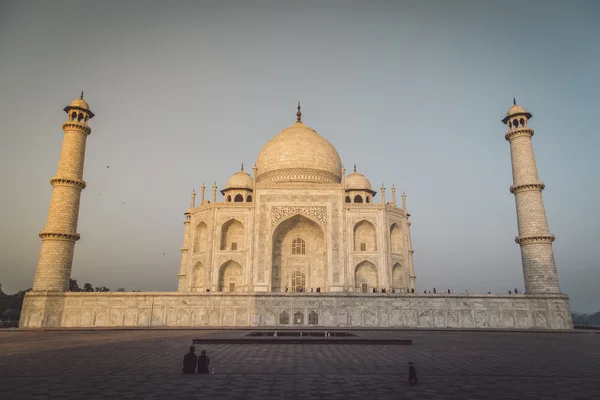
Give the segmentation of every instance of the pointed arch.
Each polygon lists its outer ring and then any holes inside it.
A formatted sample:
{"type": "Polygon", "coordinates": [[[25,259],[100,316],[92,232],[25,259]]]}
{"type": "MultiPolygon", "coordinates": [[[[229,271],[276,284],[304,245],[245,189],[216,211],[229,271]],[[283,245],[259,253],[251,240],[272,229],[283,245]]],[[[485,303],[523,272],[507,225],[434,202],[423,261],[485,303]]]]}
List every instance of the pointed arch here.
{"type": "Polygon", "coordinates": [[[362,196],[358,195],[357,194],[354,198],[354,203],[363,203],[363,199],[362,196]]]}
{"type": "Polygon", "coordinates": [[[284,311],[281,312],[279,316],[279,324],[282,325],[289,325],[290,321],[290,316],[288,312],[284,310],[284,311]]]}
{"type": "Polygon", "coordinates": [[[204,291],[206,284],[206,271],[204,266],[201,262],[197,262],[192,269],[191,278],[191,292],[199,292],[204,291]]]}
{"type": "Polygon", "coordinates": [[[354,233],[354,251],[362,251],[373,252],[377,251],[377,235],[375,226],[367,220],[362,220],[355,224],[353,231],[354,233]]]}
{"type": "Polygon", "coordinates": [[[272,261],[271,284],[274,291],[283,291],[286,286],[292,291],[303,289],[320,287],[325,289],[327,280],[327,246],[325,233],[321,225],[310,217],[303,214],[296,214],[285,219],[277,225],[273,232],[272,239],[272,261]]]}
{"type": "Polygon", "coordinates": [[[403,272],[403,268],[401,264],[397,262],[398,263],[395,263],[392,269],[392,287],[396,288],[397,289],[401,289],[405,287],[404,280],[403,272]]]}
{"type": "Polygon", "coordinates": [[[242,195],[243,194],[237,194],[234,199],[234,202],[243,202],[244,200],[244,199],[242,195]]]}
{"type": "Polygon", "coordinates": [[[244,228],[243,224],[239,221],[235,219],[230,219],[223,224],[221,230],[221,237],[220,250],[232,250],[232,243],[235,243],[236,250],[244,250],[244,244],[245,240],[244,228]]]}
{"type": "Polygon", "coordinates": [[[241,265],[233,260],[229,260],[222,265],[219,270],[219,292],[238,292],[243,291],[243,269],[241,265]]]}
{"type": "Polygon", "coordinates": [[[402,251],[402,233],[401,229],[397,223],[391,224],[390,231],[391,252],[394,253],[401,253],[402,251]]]}
{"type": "Polygon", "coordinates": [[[351,199],[350,196],[346,196],[345,199],[345,203],[351,203],[351,199]]]}
{"type": "Polygon", "coordinates": [[[246,202],[252,202],[253,198],[252,200],[252,195],[248,195],[246,199],[246,202]]]}
{"type": "Polygon", "coordinates": [[[195,232],[194,240],[193,253],[202,253],[207,251],[208,245],[208,231],[206,223],[202,222],[197,224],[195,232]]]}
{"type": "Polygon", "coordinates": [[[359,292],[363,292],[363,285],[366,285],[367,292],[371,292],[373,288],[378,288],[378,274],[376,266],[372,263],[365,260],[357,265],[355,269],[355,291],[359,292]]]}

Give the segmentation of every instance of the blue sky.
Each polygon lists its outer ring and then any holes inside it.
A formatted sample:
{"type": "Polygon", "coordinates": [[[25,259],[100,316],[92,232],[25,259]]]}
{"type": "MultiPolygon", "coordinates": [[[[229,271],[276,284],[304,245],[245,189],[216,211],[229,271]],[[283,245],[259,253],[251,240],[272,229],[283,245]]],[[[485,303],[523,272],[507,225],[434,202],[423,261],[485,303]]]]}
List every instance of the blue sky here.
{"type": "Polygon", "coordinates": [[[296,102],[303,101],[303,121],[333,143],[348,169],[355,163],[376,187],[394,185],[408,196],[418,288],[501,293],[523,285],[520,252],[514,241],[517,232],[508,143],[504,139],[505,127],[500,121],[514,98],[534,115],[530,125],[536,132],[533,141],[551,231],[557,236],[554,249],[563,292],[569,293],[573,310],[587,312],[600,310],[599,221],[595,203],[600,194],[597,154],[600,146],[595,119],[598,109],[600,45],[600,3],[593,1],[491,1],[299,2],[182,2],[0,1],[0,188],[0,281],[8,293],[31,286],[41,243],[37,235],[44,225],[62,139],[63,108],[83,91],[96,115],[88,141],[79,228],[82,238],[77,244],[72,277],[112,288],[175,291],[183,231],[183,217],[192,189],[215,181],[222,187],[243,161],[250,167],[266,141],[295,121],[296,102]]]}

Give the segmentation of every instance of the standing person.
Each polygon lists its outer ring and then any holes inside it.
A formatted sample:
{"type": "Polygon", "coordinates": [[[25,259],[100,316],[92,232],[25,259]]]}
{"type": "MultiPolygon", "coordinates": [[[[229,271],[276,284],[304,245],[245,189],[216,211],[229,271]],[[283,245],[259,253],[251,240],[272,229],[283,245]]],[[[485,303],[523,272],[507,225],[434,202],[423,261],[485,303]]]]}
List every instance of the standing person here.
{"type": "Polygon", "coordinates": [[[201,354],[198,358],[197,365],[198,366],[197,371],[198,374],[208,374],[209,372],[209,368],[210,360],[208,356],[206,354],[206,350],[201,350],[201,354]]]}
{"type": "Polygon", "coordinates": [[[182,372],[185,373],[192,373],[192,375],[195,371],[196,366],[198,357],[196,356],[195,352],[195,348],[196,347],[192,346],[189,348],[189,352],[184,355],[182,372]]]}
{"type": "Polygon", "coordinates": [[[288,292],[289,288],[288,290],[288,286],[285,286],[285,292],[288,292]]]}
{"type": "Polygon", "coordinates": [[[518,294],[518,291],[516,287],[514,290],[515,295],[516,294],[518,294]]]}

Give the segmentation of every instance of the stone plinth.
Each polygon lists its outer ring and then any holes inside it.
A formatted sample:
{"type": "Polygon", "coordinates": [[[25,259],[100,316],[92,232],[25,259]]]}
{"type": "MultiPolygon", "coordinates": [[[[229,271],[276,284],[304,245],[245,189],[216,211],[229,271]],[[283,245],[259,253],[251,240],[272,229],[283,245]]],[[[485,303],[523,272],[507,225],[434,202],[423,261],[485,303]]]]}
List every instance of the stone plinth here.
{"type": "Polygon", "coordinates": [[[442,294],[431,295],[413,294],[305,293],[301,294],[281,293],[232,293],[122,292],[81,293],[75,292],[32,292],[25,296],[20,327],[25,328],[56,327],[234,327],[303,327],[436,328],[569,329],[573,326],[567,294],[512,295],[442,294]]]}

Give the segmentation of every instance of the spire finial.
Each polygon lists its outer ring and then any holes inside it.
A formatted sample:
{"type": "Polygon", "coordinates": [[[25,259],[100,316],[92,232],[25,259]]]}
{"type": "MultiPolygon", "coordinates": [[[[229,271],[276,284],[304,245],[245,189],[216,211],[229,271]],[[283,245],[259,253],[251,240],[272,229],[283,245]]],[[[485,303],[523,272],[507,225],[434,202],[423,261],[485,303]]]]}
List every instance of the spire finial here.
{"type": "Polygon", "coordinates": [[[356,164],[354,164],[353,169],[355,173],[356,171],[356,164]]]}
{"type": "Polygon", "coordinates": [[[81,93],[80,99],[83,99],[83,90],[81,93]]]}
{"type": "Polygon", "coordinates": [[[244,171],[244,165],[242,161],[241,166],[241,171],[244,171]]]}
{"type": "Polygon", "coordinates": [[[513,105],[516,105],[516,100],[514,96],[513,99],[513,105]]]}
{"type": "Polygon", "coordinates": [[[301,107],[300,102],[299,100],[297,108],[298,110],[296,116],[297,114],[297,122],[301,122],[301,118],[302,114],[300,110],[301,110],[301,107]]]}

